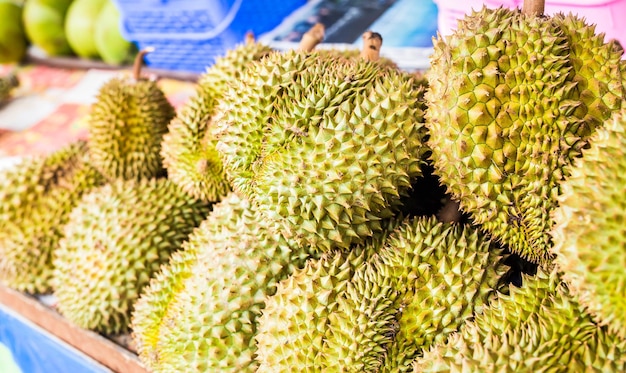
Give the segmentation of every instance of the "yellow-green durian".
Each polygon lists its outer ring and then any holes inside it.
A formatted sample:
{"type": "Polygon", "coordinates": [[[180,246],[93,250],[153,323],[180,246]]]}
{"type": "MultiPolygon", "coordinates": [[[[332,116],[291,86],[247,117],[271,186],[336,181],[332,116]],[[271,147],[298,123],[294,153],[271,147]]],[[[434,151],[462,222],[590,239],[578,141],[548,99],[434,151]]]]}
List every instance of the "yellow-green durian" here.
{"type": "Polygon", "coordinates": [[[200,76],[195,94],[181,109],[177,115],[170,123],[168,127],[168,132],[163,138],[161,153],[164,165],[168,172],[168,178],[178,185],[191,195],[197,198],[210,201],[217,201],[229,192],[230,187],[226,179],[221,161],[215,148],[215,140],[207,131],[207,126],[216,106],[232,82],[237,80],[248,67],[248,65],[264,57],[273,50],[268,46],[248,39],[248,42],[226,52],[226,55],[220,58],[200,76]]]}
{"type": "Polygon", "coordinates": [[[599,323],[608,325],[611,330],[626,339],[626,108],[606,122],[605,126],[597,131],[592,138],[590,148],[583,151],[583,157],[575,162],[571,175],[563,186],[563,191],[553,217],[556,223],[553,233],[554,249],[557,264],[564,273],[564,277],[581,302],[596,318],[599,323]]]}
{"type": "Polygon", "coordinates": [[[193,199],[168,180],[153,179],[129,180],[118,179],[85,195],[80,202],[72,211],[69,220],[64,228],[64,237],[54,255],[54,274],[53,279],[54,293],[57,299],[57,308],[62,315],[78,326],[107,334],[114,334],[128,331],[134,305],[150,279],[169,258],[174,251],[178,250],[191,232],[210,212],[210,204],[193,199]]]}
{"type": "Polygon", "coordinates": [[[69,144],[49,154],[26,157],[13,167],[3,170],[0,175],[0,281],[10,287],[31,293],[44,293],[51,290],[50,282],[53,268],[52,255],[57,248],[60,239],[63,235],[62,227],[68,221],[71,210],[79,201],[83,194],[104,183],[104,178],[90,163],[86,141],[80,140],[69,144]]]}
{"type": "Polygon", "coordinates": [[[11,95],[13,89],[19,86],[19,80],[13,72],[7,75],[0,77],[0,105],[2,105],[11,95]]]}
{"type": "Polygon", "coordinates": [[[522,288],[512,287],[509,294],[501,294],[472,321],[467,322],[460,332],[454,334],[447,340],[437,344],[414,362],[414,373],[487,371],[492,372],[552,372],[621,372],[626,370],[626,340],[620,338],[605,327],[598,325],[577,301],[555,271],[546,272],[540,269],[535,276],[524,275],[522,288]]]}
{"type": "Polygon", "coordinates": [[[217,148],[233,188],[250,197],[252,201],[267,218],[280,223],[284,235],[295,238],[299,244],[327,251],[337,248],[346,249],[352,244],[358,244],[382,229],[381,220],[392,217],[401,197],[405,195],[411,184],[420,174],[426,147],[422,144],[426,131],[422,122],[424,86],[410,75],[363,59],[351,60],[314,52],[290,51],[270,55],[251,67],[219,103],[210,128],[218,140],[217,148]]]}
{"type": "Polygon", "coordinates": [[[110,180],[119,178],[136,180],[161,176],[164,170],[162,158],[160,154],[163,136],[168,130],[168,124],[175,115],[175,109],[170,103],[156,80],[140,76],[139,64],[146,51],[142,51],[136,56],[134,75],[115,77],[106,82],[99,90],[95,101],[90,108],[88,123],[89,140],[91,157],[95,166],[110,180]]]}
{"type": "Polygon", "coordinates": [[[279,372],[300,371],[323,372],[407,372],[416,356],[436,342],[444,340],[485,306],[501,285],[506,271],[501,250],[495,248],[492,242],[474,228],[438,222],[431,216],[405,220],[381,240],[351,251],[349,256],[341,251],[327,253],[319,260],[311,260],[305,269],[282,281],[275,295],[268,298],[267,305],[260,320],[257,338],[258,348],[259,372],[279,372]]]}
{"type": "Polygon", "coordinates": [[[484,8],[464,17],[453,34],[435,39],[430,69],[426,72],[429,88],[425,96],[428,107],[426,120],[430,136],[428,140],[437,174],[464,211],[470,214],[473,220],[514,252],[535,263],[547,264],[553,258],[550,254],[551,211],[555,208],[560,184],[567,176],[569,166],[587,145],[590,135],[615,111],[621,107],[624,96],[624,87],[619,69],[622,52],[617,49],[614,42],[604,43],[602,34],[595,34],[594,26],[589,25],[577,16],[560,14],[553,17],[525,14],[520,9],[484,8]]]}
{"type": "Polygon", "coordinates": [[[275,228],[275,223],[263,218],[249,201],[233,192],[215,207],[212,213],[189,238],[183,246],[183,252],[170,263],[166,272],[155,280],[140,301],[133,317],[133,333],[138,344],[141,358],[153,372],[178,372],[252,372],[256,370],[254,337],[257,329],[257,318],[264,307],[265,296],[274,294],[278,282],[302,266],[312,253],[309,248],[297,246],[294,241],[285,239],[275,228]],[[180,266],[181,260],[191,264],[186,268],[180,266]],[[162,285],[161,281],[168,282],[172,285],[162,285]]]}

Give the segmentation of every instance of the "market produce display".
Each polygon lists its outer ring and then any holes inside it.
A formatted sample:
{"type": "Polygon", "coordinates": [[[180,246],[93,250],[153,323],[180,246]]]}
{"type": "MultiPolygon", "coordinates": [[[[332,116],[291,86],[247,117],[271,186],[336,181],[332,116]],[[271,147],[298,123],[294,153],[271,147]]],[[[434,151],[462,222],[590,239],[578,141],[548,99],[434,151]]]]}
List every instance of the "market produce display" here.
{"type": "Polygon", "coordinates": [[[412,182],[420,176],[426,148],[422,142],[426,132],[422,119],[424,83],[413,75],[362,59],[347,59],[328,54],[289,51],[270,55],[248,70],[219,104],[210,129],[218,141],[217,148],[225,167],[227,177],[235,190],[249,197],[267,218],[279,222],[286,237],[294,237],[300,245],[311,246],[323,251],[339,248],[348,249],[351,244],[357,244],[382,229],[380,220],[392,216],[401,196],[407,194],[412,182]]]}
{"type": "Polygon", "coordinates": [[[117,178],[132,179],[150,178],[158,176],[163,172],[163,166],[160,152],[163,135],[167,132],[168,124],[175,115],[175,111],[154,79],[141,76],[141,67],[146,50],[137,55],[132,75],[112,79],[101,87],[95,103],[91,109],[89,117],[89,133],[90,151],[92,162],[107,178],[112,180],[117,178]]]}
{"type": "MultiPolygon", "coordinates": [[[[110,337],[129,336],[139,359],[149,372],[625,372],[626,368],[626,206],[624,199],[626,171],[626,61],[619,43],[607,40],[579,15],[542,15],[542,2],[528,1],[523,9],[483,8],[465,16],[451,35],[436,37],[430,68],[421,74],[399,70],[393,61],[379,56],[385,36],[369,31],[363,34],[363,47],[359,52],[317,48],[325,33],[320,23],[304,34],[299,48],[278,52],[250,37],[201,73],[193,96],[176,112],[161,89],[159,80],[140,75],[144,50],[137,53],[132,74],[111,79],[102,86],[88,113],[89,137],[46,156],[29,158],[0,172],[0,283],[28,294],[52,294],[58,313],[75,325],[110,337]]],[[[92,51],[108,47],[110,61],[128,60],[128,44],[91,21],[93,40],[77,40],[92,51]]],[[[98,0],[74,0],[67,14],[76,13],[93,20],[119,17],[115,7],[98,0]],[[100,3],[100,12],[84,4],[100,3]]],[[[15,81],[0,79],[0,92],[9,92],[15,81]]]]}
{"type": "Polygon", "coordinates": [[[4,171],[0,180],[0,281],[13,288],[32,293],[44,293],[50,290],[53,267],[52,256],[62,236],[63,225],[68,221],[71,212],[83,194],[104,183],[104,177],[91,165],[86,142],[80,141],[65,147],[50,155],[26,158],[15,167],[4,171]]]}
{"type": "Polygon", "coordinates": [[[134,317],[134,334],[143,358],[155,372],[170,372],[186,370],[236,372],[254,371],[256,346],[254,340],[256,328],[256,318],[260,315],[266,296],[275,293],[276,284],[302,266],[307,258],[316,254],[308,247],[298,246],[294,240],[285,239],[277,231],[275,223],[262,217],[259,211],[246,199],[232,192],[216,207],[211,214],[189,238],[180,254],[170,266],[168,277],[152,283],[145,296],[138,304],[134,317]],[[179,267],[181,262],[189,263],[187,268],[179,267]]]}
{"type": "Polygon", "coordinates": [[[158,179],[127,180],[117,179],[83,196],[71,213],[63,232],[63,238],[53,253],[54,272],[52,281],[60,313],[79,326],[109,334],[119,333],[128,329],[133,305],[141,292],[160,265],[167,262],[171,253],[178,250],[187,237],[210,211],[210,204],[189,197],[167,179],[158,179]]]}
{"type": "Polygon", "coordinates": [[[207,129],[210,120],[214,113],[217,104],[228,89],[231,83],[239,79],[243,73],[253,61],[257,61],[269,54],[272,50],[269,46],[255,42],[253,35],[249,34],[245,44],[227,52],[225,56],[220,58],[199,77],[196,93],[180,111],[175,119],[170,122],[167,133],[164,137],[162,144],[162,153],[164,165],[168,172],[168,177],[191,195],[204,200],[217,201],[226,195],[231,190],[224,173],[222,162],[215,148],[217,141],[207,129]]]}
{"type": "Polygon", "coordinates": [[[451,37],[435,40],[431,70],[426,72],[429,88],[426,97],[428,109],[426,114],[435,172],[464,210],[472,215],[472,219],[517,253],[533,262],[545,264],[551,261],[549,232],[552,224],[550,214],[556,206],[560,183],[567,177],[572,162],[588,144],[588,138],[616,110],[620,108],[625,97],[624,86],[620,76],[621,52],[616,49],[613,41],[604,44],[603,35],[595,35],[593,26],[586,25],[579,17],[559,15],[549,18],[506,8],[491,9],[485,8],[465,17],[451,37]]]}
{"type": "Polygon", "coordinates": [[[622,109],[594,134],[590,148],[583,151],[583,158],[576,161],[571,175],[563,187],[563,194],[559,199],[560,205],[553,217],[556,223],[552,233],[555,242],[553,250],[557,255],[556,261],[572,291],[596,318],[599,323],[608,325],[612,331],[626,338],[626,258],[626,239],[625,235],[626,203],[625,195],[626,175],[626,109],[622,109]]]}

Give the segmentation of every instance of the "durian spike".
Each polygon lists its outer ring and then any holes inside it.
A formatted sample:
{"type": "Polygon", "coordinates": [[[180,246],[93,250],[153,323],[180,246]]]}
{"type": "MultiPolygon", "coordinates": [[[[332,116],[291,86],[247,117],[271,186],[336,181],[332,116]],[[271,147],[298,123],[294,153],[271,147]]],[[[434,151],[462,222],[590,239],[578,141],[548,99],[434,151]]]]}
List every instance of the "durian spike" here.
{"type": "Polygon", "coordinates": [[[533,15],[540,16],[544,14],[545,4],[545,0],[524,0],[522,10],[523,13],[527,15],[533,15]]]}
{"type": "Polygon", "coordinates": [[[248,45],[254,44],[256,40],[255,41],[255,36],[253,32],[252,31],[248,31],[245,36],[245,44],[248,45]]]}
{"type": "Polygon", "coordinates": [[[155,49],[152,47],[148,47],[139,51],[136,56],[134,61],[133,68],[132,73],[133,71],[133,78],[138,82],[141,78],[141,69],[143,65],[143,59],[145,55],[154,51],[155,49]]]}
{"type": "Polygon", "coordinates": [[[363,58],[368,61],[378,61],[380,58],[380,49],[382,45],[382,36],[378,33],[370,31],[366,31],[362,36],[363,40],[363,48],[360,55],[363,58]]]}
{"type": "Polygon", "coordinates": [[[325,26],[321,23],[316,23],[313,27],[303,34],[300,44],[300,50],[307,52],[312,51],[318,44],[322,42],[325,36],[325,26]]]}

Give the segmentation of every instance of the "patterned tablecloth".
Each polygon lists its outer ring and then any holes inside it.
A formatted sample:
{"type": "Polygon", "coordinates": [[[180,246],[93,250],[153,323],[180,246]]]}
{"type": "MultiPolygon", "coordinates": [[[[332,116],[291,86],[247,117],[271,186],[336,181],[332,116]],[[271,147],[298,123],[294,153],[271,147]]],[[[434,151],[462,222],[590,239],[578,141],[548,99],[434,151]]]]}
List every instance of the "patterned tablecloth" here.
{"type": "MultiPolygon", "coordinates": [[[[17,69],[20,86],[13,91],[13,98],[5,104],[0,106],[0,160],[6,161],[33,154],[47,154],[77,139],[88,137],[88,116],[90,108],[102,84],[114,76],[128,73],[128,70],[109,70],[62,68],[39,65],[26,65],[17,69]]],[[[159,84],[172,104],[179,109],[195,91],[195,83],[167,78],[159,79],[159,84]]],[[[0,75],[6,75],[13,67],[0,65],[0,75]]]]}

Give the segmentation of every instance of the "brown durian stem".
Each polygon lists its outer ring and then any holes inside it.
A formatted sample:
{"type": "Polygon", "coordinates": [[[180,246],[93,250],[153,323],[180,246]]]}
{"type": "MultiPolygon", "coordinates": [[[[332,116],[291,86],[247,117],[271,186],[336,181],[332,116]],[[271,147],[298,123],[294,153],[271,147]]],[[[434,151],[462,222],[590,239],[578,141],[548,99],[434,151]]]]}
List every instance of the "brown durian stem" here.
{"type": "Polygon", "coordinates": [[[380,49],[382,45],[382,36],[378,33],[370,31],[366,31],[362,36],[363,40],[363,48],[360,55],[363,58],[368,61],[378,61],[380,58],[380,49]]]}
{"type": "Polygon", "coordinates": [[[523,4],[522,11],[524,14],[529,15],[541,16],[544,14],[545,4],[545,0],[524,0],[523,4]]]}
{"type": "Polygon", "coordinates": [[[148,47],[138,52],[135,58],[132,71],[133,73],[133,78],[137,81],[141,79],[141,69],[143,65],[143,59],[145,55],[149,53],[154,51],[154,48],[150,47],[148,47]]]}
{"type": "Polygon", "coordinates": [[[255,36],[253,32],[252,31],[248,31],[245,36],[245,44],[247,45],[251,45],[255,43],[255,36]]]}
{"type": "Polygon", "coordinates": [[[312,51],[318,44],[322,42],[325,36],[325,26],[321,23],[316,23],[313,27],[303,34],[300,44],[300,50],[307,52],[312,51]]]}

